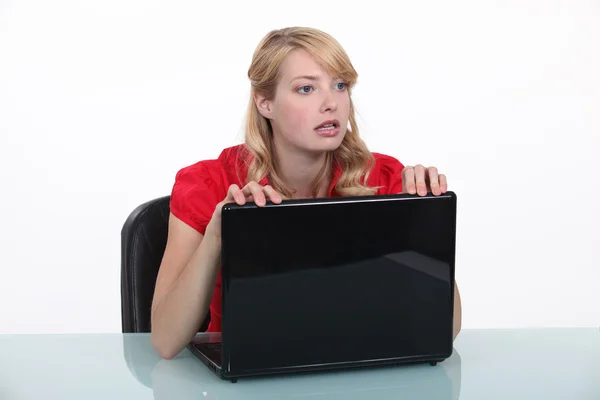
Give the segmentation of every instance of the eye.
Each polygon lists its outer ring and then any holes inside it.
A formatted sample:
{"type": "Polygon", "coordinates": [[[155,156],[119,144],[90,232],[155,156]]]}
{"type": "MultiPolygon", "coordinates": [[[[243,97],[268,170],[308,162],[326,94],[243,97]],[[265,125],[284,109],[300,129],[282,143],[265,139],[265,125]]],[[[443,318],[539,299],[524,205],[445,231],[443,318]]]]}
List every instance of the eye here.
{"type": "Polygon", "coordinates": [[[304,85],[306,86],[302,86],[296,90],[300,93],[305,94],[309,93],[309,89],[310,90],[313,88],[309,85],[304,85]]]}
{"type": "Polygon", "coordinates": [[[345,90],[347,86],[348,85],[344,82],[338,82],[337,84],[336,82],[336,86],[335,84],[337,90],[345,90]]]}

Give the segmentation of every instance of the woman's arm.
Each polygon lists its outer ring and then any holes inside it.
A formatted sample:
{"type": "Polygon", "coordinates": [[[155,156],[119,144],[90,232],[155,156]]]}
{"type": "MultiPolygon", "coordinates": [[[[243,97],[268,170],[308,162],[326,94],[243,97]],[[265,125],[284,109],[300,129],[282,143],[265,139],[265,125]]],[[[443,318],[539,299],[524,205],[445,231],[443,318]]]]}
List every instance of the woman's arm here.
{"type": "Polygon", "coordinates": [[[169,221],[169,230],[166,248],[157,278],[152,307],[151,318],[151,342],[162,358],[170,359],[177,355],[193,338],[198,331],[207,313],[218,273],[220,261],[220,244],[215,236],[210,234],[204,236],[171,214],[169,221]]]}
{"type": "Polygon", "coordinates": [[[461,329],[462,321],[462,307],[460,294],[455,280],[454,289],[454,315],[453,326],[454,324],[453,333],[453,338],[455,340],[461,329]]]}
{"type": "Polygon", "coordinates": [[[218,203],[203,235],[173,215],[169,219],[169,230],[166,248],[157,278],[152,307],[151,326],[151,343],[163,358],[169,359],[177,355],[193,338],[204,320],[210,304],[220,267],[221,239],[221,217],[223,205],[232,201],[243,206],[251,197],[258,206],[264,206],[268,199],[279,204],[283,198],[269,186],[264,187],[255,182],[250,182],[242,190],[235,184],[230,186],[224,200],[218,203]]]}

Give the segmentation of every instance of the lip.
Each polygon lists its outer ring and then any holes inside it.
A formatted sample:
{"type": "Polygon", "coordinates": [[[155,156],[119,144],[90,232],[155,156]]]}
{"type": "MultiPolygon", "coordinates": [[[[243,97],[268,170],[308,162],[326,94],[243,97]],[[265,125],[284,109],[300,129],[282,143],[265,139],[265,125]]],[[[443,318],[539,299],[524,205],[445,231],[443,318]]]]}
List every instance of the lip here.
{"type": "Polygon", "coordinates": [[[338,120],[327,120],[322,123],[315,128],[315,132],[322,137],[326,137],[329,138],[334,137],[340,134],[341,132],[340,124],[338,120]],[[329,128],[323,129],[319,129],[319,127],[321,127],[327,124],[333,124],[334,126],[329,128]]]}
{"type": "Polygon", "coordinates": [[[340,128],[340,124],[338,120],[336,119],[334,120],[327,120],[323,122],[314,128],[315,129],[317,129],[323,126],[324,125],[329,124],[333,124],[336,126],[333,128],[338,129],[340,128]]]}

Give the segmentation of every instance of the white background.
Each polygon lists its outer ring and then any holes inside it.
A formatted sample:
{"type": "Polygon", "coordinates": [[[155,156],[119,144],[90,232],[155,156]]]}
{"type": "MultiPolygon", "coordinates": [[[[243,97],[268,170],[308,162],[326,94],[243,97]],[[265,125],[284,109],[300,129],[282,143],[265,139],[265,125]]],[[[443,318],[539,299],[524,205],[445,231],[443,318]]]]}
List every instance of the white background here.
{"type": "Polygon", "coordinates": [[[405,164],[435,165],[448,175],[450,186],[459,196],[457,279],[463,298],[464,328],[583,326],[600,326],[599,195],[600,107],[600,2],[558,0],[377,2],[311,1],[288,3],[277,1],[227,2],[123,0],[83,1],[0,1],[0,254],[0,333],[120,332],[120,230],[128,214],[140,203],[170,193],[177,169],[202,159],[217,157],[222,148],[239,142],[249,87],[246,74],[253,50],[268,30],[293,25],[313,26],[329,32],[344,45],[360,75],[354,95],[362,133],[371,149],[396,156],[405,164]]]}

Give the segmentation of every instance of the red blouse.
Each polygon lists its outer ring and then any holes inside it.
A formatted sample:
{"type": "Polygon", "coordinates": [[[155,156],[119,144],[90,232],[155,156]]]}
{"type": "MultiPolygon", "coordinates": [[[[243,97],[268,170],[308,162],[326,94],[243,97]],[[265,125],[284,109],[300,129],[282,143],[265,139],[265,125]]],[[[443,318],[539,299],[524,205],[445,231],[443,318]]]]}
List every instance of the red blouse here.
{"type": "MultiPolygon", "coordinates": [[[[233,184],[243,187],[248,168],[246,158],[249,153],[243,144],[224,149],[217,159],[201,161],[181,169],[177,174],[171,195],[170,204],[170,211],[178,218],[199,232],[204,235],[208,224],[218,203],[226,197],[229,186],[233,184]]],[[[380,195],[400,193],[402,189],[402,180],[401,173],[404,167],[398,160],[390,156],[377,153],[373,153],[375,164],[369,176],[367,184],[371,187],[380,186],[376,194],[380,195]]],[[[221,332],[221,276],[219,272],[210,305],[211,320],[207,332],[221,332]]],[[[336,168],[328,192],[329,197],[339,196],[333,189],[342,172],[340,168],[336,168]]],[[[259,182],[262,186],[269,184],[266,176],[259,182]]]]}

